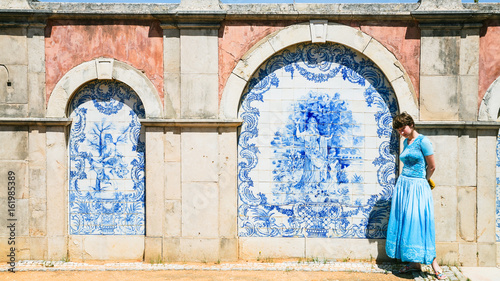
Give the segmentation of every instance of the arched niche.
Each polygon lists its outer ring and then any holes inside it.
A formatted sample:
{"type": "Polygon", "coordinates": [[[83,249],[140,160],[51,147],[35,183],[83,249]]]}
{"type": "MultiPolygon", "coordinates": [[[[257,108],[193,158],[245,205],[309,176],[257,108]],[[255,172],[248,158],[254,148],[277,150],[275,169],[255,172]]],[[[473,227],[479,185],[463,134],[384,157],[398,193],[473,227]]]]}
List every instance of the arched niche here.
{"type": "Polygon", "coordinates": [[[400,137],[392,128],[392,117],[398,113],[397,97],[390,81],[378,66],[364,54],[338,43],[315,43],[305,42],[288,47],[273,55],[252,75],[241,99],[241,107],[237,116],[243,120],[238,141],[238,229],[240,237],[305,237],[328,238],[384,238],[390,207],[390,199],[397,174],[397,157],[400,137]]]}
{"type": "Polygon", "coordinates": [[[114,80],[93,80],[79,88],[72,97],[68,110],[69,116],[73,119],[69,136],[69,208],[69,235],[145,235],[145,131],[138,120],[145,117],[143,103],[135,92],[125,83],[114,80]]]}

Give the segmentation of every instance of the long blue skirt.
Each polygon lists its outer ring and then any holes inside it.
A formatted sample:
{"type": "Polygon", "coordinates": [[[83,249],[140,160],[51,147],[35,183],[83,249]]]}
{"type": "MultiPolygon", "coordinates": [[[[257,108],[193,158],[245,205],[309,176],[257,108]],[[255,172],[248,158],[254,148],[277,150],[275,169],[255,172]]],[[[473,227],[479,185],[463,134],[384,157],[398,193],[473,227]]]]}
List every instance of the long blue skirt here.
{"type": "Polygon", "coordinates": [[[435,241],[435,229],[433,200],[431,190],[426,179],[408,177],[401,175],[398,179],[393,194],[386,243],[386,252],[389,257],[399,259],[405,262],[413,262],[425,264],[431,264],[436,256],[435,241]]]}

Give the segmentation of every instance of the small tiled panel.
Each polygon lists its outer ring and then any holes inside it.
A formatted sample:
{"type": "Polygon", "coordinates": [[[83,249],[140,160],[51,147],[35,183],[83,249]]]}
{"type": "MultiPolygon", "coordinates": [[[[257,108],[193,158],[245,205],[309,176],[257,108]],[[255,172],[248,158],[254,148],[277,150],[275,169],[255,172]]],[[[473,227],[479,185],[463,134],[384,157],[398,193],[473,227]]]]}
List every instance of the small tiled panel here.
{"type": "Polygon", "coordinates": [[[138,118],[144,118],[144,109],[142,103],[134,91],[124,83],[107,80],[97,80],[87,84],[78,91],[73,99],[69,109],[73,122],[71,127],[69,144],[70,162],[69,206],[69,233],[76,235],[135,235],[144,234],[145,207],[144,202],[145,187],[144,170],[144,132],[138,118]]]}
{"type": "Polygon", "coordinates": [[[496,241],[500,243],[500,130],[497,139],[497,149],[496,153],[497,157],[496,168],[496,184],[497,182],[496,189],[496,241]]]}
{"type": "Polygon", "coordinates": [[[392,190],[395,182],[397,168],[398,136],[392,131],[392,118],[397,112],[397,102],[392,87],[378,67],[363,55],[340,44],[309,44],[295,45],[273,56],[252,77],[242,98],[239,115],[244,121],[240,132],[238,144],[238,223],[240,236],[267,237],[309,237],[384,238],[386,234],[392,190]]]}

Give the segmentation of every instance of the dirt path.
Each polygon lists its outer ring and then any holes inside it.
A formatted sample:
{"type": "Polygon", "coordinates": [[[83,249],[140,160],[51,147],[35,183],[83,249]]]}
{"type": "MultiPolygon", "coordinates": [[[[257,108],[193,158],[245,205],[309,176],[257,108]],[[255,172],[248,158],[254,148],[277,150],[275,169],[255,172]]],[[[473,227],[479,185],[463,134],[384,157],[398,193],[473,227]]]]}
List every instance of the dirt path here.
{"type": "Polygon", "coordinates": [[[15,272],[17,273],[3,272],[0,273],[0,280],[11,281],[110,281],[114,280],[127,281],[138,281],[142,280],[153,281],[163,281],[167,280],[186,281],[207,281],[238,280],[242,281],[259,280],[265,281],[270,280],[303,281],[335,281],[339,280],[360,281],[401,281],[414,280],[410,274],[397,276],[392,274],[372,273],[332,272],[314,272],[292,271],[285,272],[281,271],[219,271],[215,272],[205,271],[191,271],[187,270],[173,271],[169,270],[167,271],[68,271],[46,272],[15,272]]]}

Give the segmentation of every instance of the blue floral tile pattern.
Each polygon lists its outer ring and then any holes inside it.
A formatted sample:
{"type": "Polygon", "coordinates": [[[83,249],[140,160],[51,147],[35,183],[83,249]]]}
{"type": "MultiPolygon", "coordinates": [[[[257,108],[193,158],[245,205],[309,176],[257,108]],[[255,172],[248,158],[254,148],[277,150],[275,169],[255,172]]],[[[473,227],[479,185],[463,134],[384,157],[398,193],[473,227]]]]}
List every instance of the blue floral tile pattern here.
{"type": "Polygon", "coordinates": [[[497,138],[496,157],[496,241],[500,243],[500,130],[497,138]]]}
{"type": "Polygon", "coordinates": [[[326,237],[359,238],[385,238],[390,208],[390,200],[396,176],[399,139],[392,129],[392,117],[398,112],[396,99],[392,88],[380,69],[363,55],[339,44],[328,43],[324,44],[299,44],[272,56],[256,73],[250,81],[242,98],[239,115],[243,120],[238,143],[238,227],[240,236],[267,237],[326,237]]]}
{"type": "Polygon", "coordinates": [[[70,133],[69,147],[70,159],[69,212],[69,233],[76,235],[137,235],[144,234],[145,209],[144,202],[145,187],[144,168],[145,147],[143,130],[138,118],[144,118],[144,108],[140,100],[133,90],[124,83],[107,80],[97,80],[87,84],[76,93],[69,108],[73,122],[70,133]]]}

